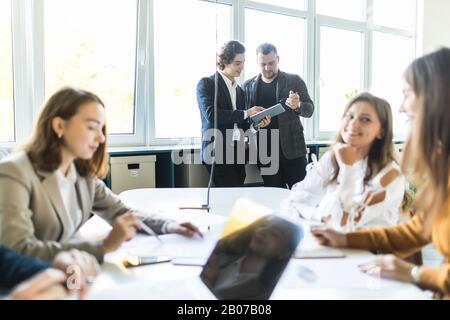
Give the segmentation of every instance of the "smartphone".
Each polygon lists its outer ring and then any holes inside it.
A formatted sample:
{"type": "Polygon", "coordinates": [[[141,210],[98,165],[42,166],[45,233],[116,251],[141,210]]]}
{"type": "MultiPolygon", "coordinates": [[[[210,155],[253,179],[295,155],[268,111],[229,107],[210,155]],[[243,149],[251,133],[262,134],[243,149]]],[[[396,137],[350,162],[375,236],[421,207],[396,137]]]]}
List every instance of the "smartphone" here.
{"type": "Polygon", "coordinates": [[[172,260],[170,257],[160,256],[130,256],[125,259],[123,263],[125,267],[129,268],[131,267],[135,267],[145,265],[154,264],[158,263],[169,262],[172,260]]]}

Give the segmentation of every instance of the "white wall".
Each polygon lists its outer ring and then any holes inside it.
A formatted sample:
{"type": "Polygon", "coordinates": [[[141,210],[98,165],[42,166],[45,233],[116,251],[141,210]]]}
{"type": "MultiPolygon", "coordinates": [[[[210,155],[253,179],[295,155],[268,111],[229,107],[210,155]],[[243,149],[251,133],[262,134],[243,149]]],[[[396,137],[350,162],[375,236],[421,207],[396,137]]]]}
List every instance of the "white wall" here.
{"type": "Polygon", "coordinates": [[[444,46],[450,47],[450,0],[423,0],[423,10],[424,14],[423,19],[423,53],[425,54],[444,46]]]}

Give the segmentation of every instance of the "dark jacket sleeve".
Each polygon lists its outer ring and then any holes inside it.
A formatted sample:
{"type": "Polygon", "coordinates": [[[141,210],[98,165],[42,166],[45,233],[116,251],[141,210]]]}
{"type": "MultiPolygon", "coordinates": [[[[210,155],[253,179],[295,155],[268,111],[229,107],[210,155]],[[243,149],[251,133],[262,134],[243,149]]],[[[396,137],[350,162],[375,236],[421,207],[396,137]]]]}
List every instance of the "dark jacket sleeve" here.
{"type": "Polygon", "coordinates": [[[300,110],[296,113],[301,116],[307,118],[308,118],[312,117],[314,110],[314,104],[309,95],[306,84],[305,83],[298,75],[295,75],[295,85],[296,91],[300,95],[300,99],[301,103],[300,110]]]}
{"type": "Polygon", "coordinates": [[[45,263],[40,260],[22,255],[19,254],[14,251],[3,246],[0,246],[0,291],[9,290],[21,282],[28,279],[37,273],[47,268],[51,267],[51,263],[45,263]]]}
{"type": "MultiPolygon", "coordinates": [[[[197,99],[201,114],[203,119],[207,119],[210,123],[214,123],[214,82],[209,78],[202,78],[199,82],[197,86],[197,99]]],[[[232,107],[230,107],[230,111],[222,108],[217,108],[218,116],[218,125],[221,127],[233,125],[235,123],[242,124],[244,121],[244,110],[232,110],[232,107]]]]}

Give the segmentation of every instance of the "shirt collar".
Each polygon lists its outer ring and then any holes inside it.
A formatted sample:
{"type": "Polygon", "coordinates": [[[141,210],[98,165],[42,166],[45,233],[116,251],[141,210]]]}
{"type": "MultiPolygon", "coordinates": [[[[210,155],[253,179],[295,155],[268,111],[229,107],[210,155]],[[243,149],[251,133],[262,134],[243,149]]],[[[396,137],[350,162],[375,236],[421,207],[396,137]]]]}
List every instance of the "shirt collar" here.
{"type": "Polygon", "coordinates": [[[65,176],[58,168],[56,171],[56,175],[58,179],[59,182],[65,182],[76,183],[77,179],[77,172],[74,164],[72,162],[71,165],[69,167],[67,176],[65,176]]]}
{"type": "Polygon", "coordinates": [[[223,71],[220,70],[219,72],[223,79],[227,85],[227,86],[231,88],[235,88],[237,87],[237,83],[236,79],[233,83],[223,72],[223,71]]]}

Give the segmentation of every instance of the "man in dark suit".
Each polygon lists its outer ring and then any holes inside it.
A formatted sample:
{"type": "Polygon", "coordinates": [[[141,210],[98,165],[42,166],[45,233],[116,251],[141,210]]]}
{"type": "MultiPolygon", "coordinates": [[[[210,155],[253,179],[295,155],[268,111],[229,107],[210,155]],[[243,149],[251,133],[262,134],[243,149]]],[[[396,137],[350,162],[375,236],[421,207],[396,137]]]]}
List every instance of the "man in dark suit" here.
{"type": "Polygon", "coordinates": [[[257,106],[270,107],[282,100],[286,111],[271,120],[271,124],[267,128],[267,140],[260,135],[259,147],[263,143],[267,145],[268,154],[271,161],[278,160],[280,169],[274,174],[264,174],[264,168],[273,167],[273,163],[263,163],[258,160],[265,187],[271,187],[290,188],[296,183],[304,179],[306,173],[305,169],[307,162],[307,151],[300,117],[310,118],[314,111],[314,105],[309,95],[305,82],[297,75],[281,72],[278,67],[279,59],[276,47],[269,43],[263,43],[257,49],[257,62],[260,69],[260,74],[246,81],[243,86],[245,91],[247,108],[257,106]],[[279,137],[276,145],[271,144],[271,136],[276,131],[279,137]]]}
{"type": "MultiPolygon", "coordinates": [[[[221,49],[218,59],[219,70],[212,76],[202,78],[197,85],[197,97],[202,123],[202,144],[201,157],[209,172],[211,172],[211,164],[215,160],[215,166],[213,180],[216,187],[238,187],[243,185],[245,178],[245,160],[246,140],[243,131],[249,129],[248,117],[264,109],[257,107],[246,109],[244,92],[235,79],[243,72],[245,60],[245,48],[239,41],[228,41],[221,49]],[[217,130],[214,130],[215,96],[215,88],[217,84],[217,89],[217,130]],[[216,140],[216,148],[214,148],[214,136],[216,140]]],[[[271,120],[265,119],[260,127],[267,126],[271,120]]]]}

